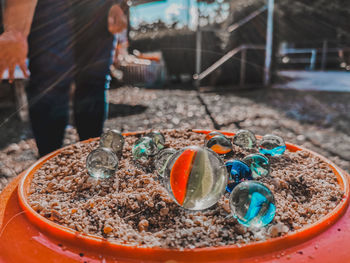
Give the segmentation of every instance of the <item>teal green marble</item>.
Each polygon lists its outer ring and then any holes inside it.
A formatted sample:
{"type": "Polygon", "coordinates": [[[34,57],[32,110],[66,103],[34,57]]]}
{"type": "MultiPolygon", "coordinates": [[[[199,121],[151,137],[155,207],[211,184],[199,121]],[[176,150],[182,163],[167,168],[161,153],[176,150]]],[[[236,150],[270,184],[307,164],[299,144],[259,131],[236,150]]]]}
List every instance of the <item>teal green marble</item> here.
{"type": "Polygon", "coordinates": [[[142,137],[136,141],[132,149],[132,153],[134,160],[147,159],[152,156],[153,156],[158,152],[158,148],[157,147],[153,140],[149,137],[142,137]]]}
{"type": "Polygon", "coordinates": [[[244,157],[242,161],[247,164],[252,172],[252,177],[255,179],[269,175],[270,171],[270,168],[269,159],[265,156],[261,154],[251,154],[245,157],[244,157]]]}
{"type": "Polygon", "coordinates": [[[155,131],[153,131],[151,132],[147,134],[146,133],[146,137],[148,137],[152,139],[156,145],[159,150],[160,150],[164,148],[165,141],[165,137],[161,132],[155,131]]]}

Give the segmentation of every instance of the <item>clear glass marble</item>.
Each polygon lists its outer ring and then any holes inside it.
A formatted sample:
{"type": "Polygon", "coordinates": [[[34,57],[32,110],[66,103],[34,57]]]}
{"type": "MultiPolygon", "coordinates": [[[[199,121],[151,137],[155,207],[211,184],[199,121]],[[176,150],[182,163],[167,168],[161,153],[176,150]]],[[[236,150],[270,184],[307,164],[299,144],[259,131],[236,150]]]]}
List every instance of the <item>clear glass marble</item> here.
{"type": "Polygon", "coordinates": [[[229,175],[229,180],[226,189],[227,192],[232,192],[232,191],[236,185],[237,185],[241,182],[248,180],[252,180],[253,179],[251,171],[248,165],[241,161],[237,160],[230,160],[225,163],[225,165],[229,175]]]}
{"type": "Polygon", "coordinates": [[[125,141],[125,140],[121,132],[117,130],[109,129],[101,135],[100,142],[100,147],[103,147],[108,148],[115,152],[115,153],[119,154],[122,152],[125,141]]]}
{"type": "Polygon", "coordinates": [[[248,130],[240,130],[234,135],[233,140],[233,142],[234,144],[246,149],[251,149],[255,147],[256,145],[256,138],[254,133],[248,130]]]}
{"type": "Polygon", "coordinates": [[[265,156],[261,154],[251,154],[245,157],[244,157],[242,161],[247,164],[252,172],[252,175],[254,179],[256,179],[260,177],[268,176],[270,172],[270,168],[269,159],[265,156]]]}
{"type": "Polygon", "coordinates": [[[214,152],[206,148],[195,146],[189,146],[177,151],[170,159],[166,167],[164,174],[164,185],[175,202],[182,207],[189,210],[201,210],[206,209],[214,205],[222,196],[224,194],[228,179],[228,175],[224,164],[221,158],[214,152]]]}
{"type": "Polygon", "coordinates": [[[166,148],[164,149],[163,149],[157,153],[155,161],[155,168],[157,172],[160,177],[163,177],[164,172],[167,164],[169,160],[173,155],[176,151],[175,149],[171,148],[166,148]]]}
{"type": "Polygon", "coordinates": [[[158,149],[155,143],[152,138],[148,137],[142,137],[136,141],[132,149],[132,153],[134,160],[138,160],[142,159],[145,160],[154,155],[157,154],[158,150],[158,149]]]}
{"type": "Polygon", "coordinates": [[[147,134],[146,133],[146,137],[148,137],[152,138],[156,145],[159,150],[163,149],[164,148],[165,140],[165,136],[161,133],[157,131],[153,131],[151,132],[147,134]]]}
{"type": "Polygon", "coordinates": [[[219,136],[224,136],[223,134],[218,131],[214,131],[209,133],[208,133],[205,138],[205,146],[209,140],[215,136],[221,135],[219,136]]]}
{"type": "Polygon", "coordinates": [[[232,151],[232,144],[231,142],[226,136],[222,135],[218,135],[213,137],[207,142],[206,146],[218,154],[226,154],[232,151]]]}
{"type": "Polygon", "coordinates": [[[276,156],[282,155],[285,151],[286,150],[286,146],[284,141],[283,138],[280,137],[276,135],[268,134],[264,136],[263,137],[259,144],[259,152],[265,155],[276,156]]]}
{"type": "Polygon", "coordinates": [[[276,210],[275,201],[274,197],[271,191],[263,184],[256,181],[247,181],[239,184],[234,188],[230,196],[229,201],[232,215],[237,219],[239,223],[247,227],[258,228],[265,226],[270,223],[273,219],[275,215],[276,210]]]}
{"type": "Polygon", "coordinates": [[[115,175],[115,172],[118,166],[118,159],[116,155],[113,151],[108,148],[102,148],[101,147],[91,151],[86,160],[86,165],[89,175],[97,179],[103,179],[108,178],[115,175]]]}

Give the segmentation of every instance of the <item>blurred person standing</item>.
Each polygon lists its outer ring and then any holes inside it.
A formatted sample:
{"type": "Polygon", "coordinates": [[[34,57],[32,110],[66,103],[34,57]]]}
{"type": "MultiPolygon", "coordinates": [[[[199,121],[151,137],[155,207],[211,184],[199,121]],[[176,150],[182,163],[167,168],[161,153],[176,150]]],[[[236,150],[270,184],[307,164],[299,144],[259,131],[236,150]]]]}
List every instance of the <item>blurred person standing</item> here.
{"type": "Polygon", "coordinates": [[[26,76],[28,76],[25,60],[29,58],[30,81],[26,89],[28,99],[30,119],[34,136],[41,156],[61,147],[65,130],[69,117],[69,95],[71,83],[75,81],[74,106],[74,117],[80,140],[101,136],[108,109],[106,98],[106,90],[109,86],[109,70],[113,57],[115,34],[124,30],[127,24],[127,20],[120,6],[121,1],[113,0],[3,0],[3,23],[4,31],[0,36],[0,80],[4,71],[8,69],[10,81],[13,81],[15,65],[18,65],[26,76]]]}

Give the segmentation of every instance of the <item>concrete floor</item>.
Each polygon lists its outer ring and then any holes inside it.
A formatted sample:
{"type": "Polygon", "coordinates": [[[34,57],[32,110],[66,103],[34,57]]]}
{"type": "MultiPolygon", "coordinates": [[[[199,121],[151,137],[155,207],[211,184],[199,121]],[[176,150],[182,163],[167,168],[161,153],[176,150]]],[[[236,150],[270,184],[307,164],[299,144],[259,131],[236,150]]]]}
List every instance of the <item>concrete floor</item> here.
{"type": "Polygon", "coordinates": [[[350,92],[350,72],[344,71],[326,71],[328,72],[320,71],[280,71],[279,74],[280,77],[288,79],[288,83],[275,85],[275,87],[285,89],[290,89],[312,91],[319,91],[342,92],[350,92]]]}

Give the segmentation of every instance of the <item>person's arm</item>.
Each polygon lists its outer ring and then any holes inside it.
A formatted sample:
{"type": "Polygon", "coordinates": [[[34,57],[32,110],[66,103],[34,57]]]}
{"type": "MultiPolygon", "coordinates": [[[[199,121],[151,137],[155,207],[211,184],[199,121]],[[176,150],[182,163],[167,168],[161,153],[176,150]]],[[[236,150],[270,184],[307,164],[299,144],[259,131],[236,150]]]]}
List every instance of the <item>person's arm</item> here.
{"type": "Polygon", "coordinates": [[[25,62],[28,51],[28,45],[27,38],[29,34],[32,21],[37,1],[38,0],[2,0],[3,11],[3,18],[4,32],[0,36],[0,79],[2,78],[4,70],[9,69],[9,79],[11,83],[14,78],[14,72],[16,65],[19,65],[26,77],[27,75],[27,68],[25,62]]]}
{"type": "Polygon", "coordinates": [[[120,5],[122,1],[117,0],[113,2],[115,2],[116,3],[112,5],[109,11],[108,18],[108,30],[113,34],[119,33],[124,30],[127,26],[127,18],[124,13],[120,5]]]}
{"type": "Polygon", "coordinates": [[[21,33],[25,37],[29,36],[30,29],[32,22],[36,5],[38,0],[3,0],[3,5],[4,13],[3,17],[4,31],[6,32],[13,31],[21,33]]]}

